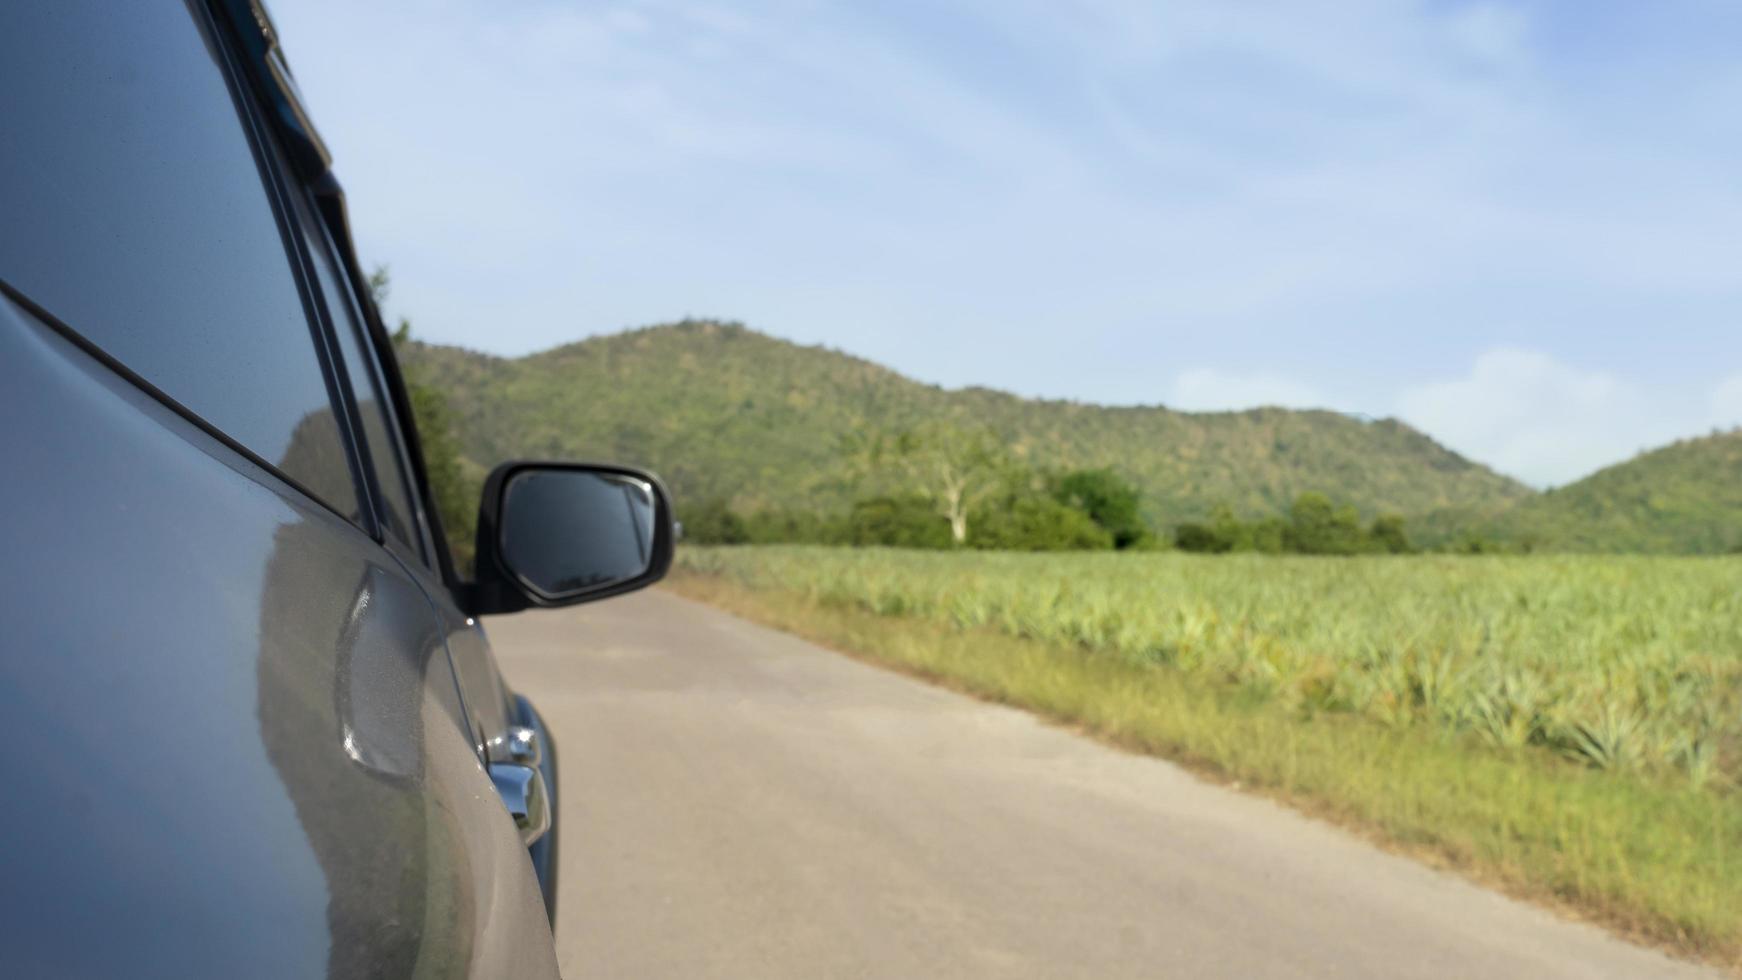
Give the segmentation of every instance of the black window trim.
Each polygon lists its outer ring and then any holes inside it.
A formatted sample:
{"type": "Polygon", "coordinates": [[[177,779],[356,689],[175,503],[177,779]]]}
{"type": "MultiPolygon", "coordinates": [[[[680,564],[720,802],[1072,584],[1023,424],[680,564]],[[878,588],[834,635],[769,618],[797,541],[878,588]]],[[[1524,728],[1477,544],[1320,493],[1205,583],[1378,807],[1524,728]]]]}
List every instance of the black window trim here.
{"type": "MultiPolygon", "coordinates": [[[[306,214],[311,227],[305,229],[317,246],[326,249],[336,271],[340,273],[338,302],[350,304],[350,309],[336,313],[325,305],[325,287],[317,288],[327,319],[327,329],[335,334],[344,329],[358,330],[359,347],[366,362],[354,366],[345,358],[342,344],[336,347],[335,362],[347,382],[348,408],[354,414],[359,450],[369,477],[369,490],[376,507],[376,520],[382,542],[390,547],[396,544],[410,550],[406,557],[430,566],[431,544],[412,485],[413,480],[399,432],[400,424],[392,405],[362,316],[360,303],[352,287],[339,249],[315,200],[299,182],[293,192],[303,195],[303,206],[297,209],[299,216],[306,214]],[[380,470],[374,465],[377,452],[390,458],[391,469],[406,479],[406,492],[413,512],[407,515],[413,540],[406,541],[388,530],[386,492],[380,485],[380,470]],[[364,427],[358,393],[361,387],[379,393],[390,446],[380,447],[371,444],[364,427]]],[[[294,174],[286,174],[287,181],[294,181],[294,174]]],[[[321,284],[317,273],[314,283],[321,284]]]]}
{"type": "MultiPolygon", "coordinates": [[[[384,496],[375,476],[369,445],[355,399],[356,381],[351,379],[334,331],[341,329],[340,318],[328,308],[305,236],[313,237],[319,247],[327,247],[342,271],[350,298],[364,315],[363,346],[373,348],[373,322],[379,319],[361,290],[348,238],[334,233],[325,183],[332,183],[329,171],[324,182],[310,183],[300,179],[295,159],[326,161],[324,154],[292,156],[298,134],[286,132],[279,116],[267,109],[272,96],[240,61],[237,51],[220,42],[231,76],[232,92],[249,123],[256,156],[265,177],[312,329],[318,333],[322,364],[353,472],[353,480],[367,524],[364,530],[390,551],[408,550],[402,557],[441,573],[452,566],[436,521],[425,511],[424,500],[428,495],[420,466],[407,467],[403,451],[408,440],[402,419],[410,416],[393,410],[387,416],[402,444],[391,447],[412,486],[416,542],[401,542],[386,529],[384,496]]],[[[384,393],[390,410],[400,404],[391,382],[384,393]]],[[[206,11],[214,29],[222,24],[221,11],[206,11]]],[[[379,350],[367,349],[365,354],[380,363],[379,350]]],[[[444,583],[458,580],[454,576],[443,574],[444,583]]]]}
{"type": "Polygon", "coordinates": [[[241,100],[264,115],[267,127],[279,135],[290,158],[291,170],[280,179],[307,189],[315,199],[319,213],[338,252],[364,320],[365,340],[378,366],[406,458],[421,533],[427,538],[433,560],[423,563],[438,575],[456,603],[464,607],[465,583],[456,572],[427,471],[413,411],[390,336],[367,287],[367,279],[356,258],[343,190],[330,168],[328,157],[293,92],[286,90],[286,70],[271,63],[280,56],[276,38],[251,0],[205,0],[208,18],[229,28],[227,37],[237,45],[221,44],[227,61],[256,98],[241,100]],[[278,108],[276,112],[264,112],[265,105],[278,108]]]}
{"type": "MultiPolygon", "coordinates": [[[[368,512],[371,537],[390,549],[398,537],[388,532],[385,517],[386,503],[375,474],[372,455],[375,450],[368,442],[357,400],[357,380],[352,377],[335,332],[343,328],[341,312],[330,309],[316,264],[320,260],[309,252],[310,247],[329,248],[314,205],[289,171],[286,158],[269,131],[261,135],[272,143],[265,154],[273,166],[274,193],[282,196],[287,224],[286,247],[294,257],[300,287],[307,290],[310,318],[320,333],[331,384],[338,388],[334,403],[335,413],[344,417],[340,427],[360,471],[353,474],[361,509],[368,512]],[[301,193],[302,201],[292,199],[301,193]]],[[[415,552],[418,544],[406,542],[415,552]]]]}
{"type": "Polygon", "coordinates": [[[446,585],[453,600],[464,608],[465,583],[455,569],[432,486],[428,479],[422,445],[409,395],[388,329],[367,287],[368,280],[357,259],[343,189],[329,169],[308,182],[349,279],[352,295],[357,300],[364,322],[366,344],[381,376],[413,485],[415,515],[430,547],[430,559],[425,564],[446,585]]]}
{"type": "Polygon", "coordinates": [[[358,263],[352,243],[343,192],[329,171],[314,189],[350,277],[353,295],[358,299],[365,325],[365,339],[381,376],[413,484],[415,515],[430,547],[431,570],[438,575],[456,603],[464,609],[465,583],[456,570],[432,487],[428,478],[422,445],[409,395],[390,335],[374,301],[367,291],[367,280],[358,263]]]}
{"type": "MultiPolygon", "coordinates": [[[[212,49],[218,54],[219,67],[247,141],[285,249],[286,270],[295,283],[310,334],[310,340],[323,377],[350,471],[359,511],[358,516],[339,515],[379,542],[382,534],[376,515],[373,484],[369,482],[355,411],[339,370],[336,343],[329,331],[312,268],[295,224],[297,218],[278,165],[279,151],[265,125],[232,46],[226,40],[214,13],[202,3],[189,5],[200,10],[198,29],[205,33],[212,49]]],[[[299,490],[338,513],[335,507],[293,480],[299,490]]],[[[281,473],[278,467],[270,467],[273,472],[281,473]]]]}

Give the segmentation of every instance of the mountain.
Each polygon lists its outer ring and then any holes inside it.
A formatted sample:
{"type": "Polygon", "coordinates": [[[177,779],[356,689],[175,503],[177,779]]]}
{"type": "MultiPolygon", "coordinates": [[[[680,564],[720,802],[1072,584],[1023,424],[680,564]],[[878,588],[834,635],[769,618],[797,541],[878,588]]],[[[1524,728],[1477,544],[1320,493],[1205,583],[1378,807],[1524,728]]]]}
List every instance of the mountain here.
{"type": "Polygon", "coordinates": [[[664,476],[680,500],[727,499],[740,509],[839,509],[853,494],[838,476],[842,438],[859,429],[900,427],[931,418],[988,426],[1037,467],[1112,466],[1144,489],[1146,514],[1158,527],[1200,517],[1222,502],[1248,518],[1279,513],[1302,491],[1318,490],[1371,514],[1493,513],[1532,496],[1527,487],[1457,455],[1399,421],[1359,419],[1332,412],[1272,409],[1190,414],[1161,407],[1105,407],[1067,401],[1027,399],[981,387],[951,390],[911,380],[877,364],[826,348],[797,345],[726,322],[687,321],[590,339],[512,360],[450,347],[408,342],[400,352],[410,374],[446,393],[472,474],[510,457],[602,459],[649,466],[664,476]]]}
{"type": "Polygon", "coordinates": [[[1681,441],[1642,454],[1629,461],[1602,470],[1575,483],[1523,500],[1488,521],[1485,529],[1487,536],[1553,550],[1632,552],[1721,553],[1742,550],[1742,429],[1681,441]]]}

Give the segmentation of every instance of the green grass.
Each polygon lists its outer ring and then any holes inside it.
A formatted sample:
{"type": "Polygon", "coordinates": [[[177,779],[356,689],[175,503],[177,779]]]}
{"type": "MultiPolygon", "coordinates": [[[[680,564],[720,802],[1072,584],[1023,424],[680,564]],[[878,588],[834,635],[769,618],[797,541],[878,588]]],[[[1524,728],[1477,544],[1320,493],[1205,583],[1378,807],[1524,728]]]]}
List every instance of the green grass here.
{"type": "Polygon", "coordinates": [[[1049,556],[782,547],[683,549],[675,588],[757,619],[983,696],[1032,709],[1128,747],[1168,756],[1280,797],[1422,856],[1690,954],[1742,966],[1742,793],[1737,792],[1742,707],[1742,560],[1561,557],[1336,559],[1109,554],[1049,556]]]}

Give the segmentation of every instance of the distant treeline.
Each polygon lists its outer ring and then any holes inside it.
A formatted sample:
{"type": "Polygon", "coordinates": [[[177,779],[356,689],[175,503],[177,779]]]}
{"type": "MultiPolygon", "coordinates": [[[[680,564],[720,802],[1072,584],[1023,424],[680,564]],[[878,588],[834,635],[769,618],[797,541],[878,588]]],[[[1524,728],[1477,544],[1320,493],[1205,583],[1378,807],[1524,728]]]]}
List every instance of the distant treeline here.
{"type": "MultiPolygon", "coordinates": [[[[1413,553],[1402,517],[1386,514],[1364,524],[1353,507],[1335,505],[1325,494],[1307,493],[1299,496],[1287,515],[1243,522],[1227,507],[1218,507],[1207,521],[1182,523],[1165,533],[1152,532],[1139,515],[1136,489],[1106,469],[1053,475],[1026,487],[1020,486],[976,509],[964,547],[1031,551],[1177,548],[1182,551],[1211,554],[1243,552],[1336,555],[1413,553]]],[[[794,511],[738,511],[716,499],[678,508],[688,541],[705,544],[759,544],[792,543],[944,549],[954,547],[948,523],[924,496],[873,497],[857,502],[847,513],[831,515],[794,511]]],[[[1460,540],[1451,550],[1475,553],[1497,550],[1489,541],[1460,540]]]]}
{"type": "Polygon", "coordinates": [[[920,548],[967,548],[1040,551],[1178,548],[1199,553],[1254,552],[1320,554],[1401,553],[1412,550],[1402,517],[1387,515],[1364,525],[1355,506],[1335,504],[1325,493],[1302,493],[1286,516],[1243,522],[1229,506],[1217,507],[1205,523],[1185,523],[1159,533],[1143,519],[1141,492],[1133,482],[1112,469],[1038,470],[991,432],[932,422],[906,430],[864,432],[842,443],[842,475],[861,494],[845,513],[829,514],[803,510],[738,512],[724,499],[705,500],[679,510],[689,540],[704,544],[799,543],[920,548]]]}
{"type": "MultiPolygon", "coordinates": [[[[1160,544],[1141,517],[1138,489],[1108,469],[1040,474],[1006,474],[1002,485],[982,496],[961,516],[965,534],[959,545],[970,548],[1031,551],[1148,548],[1160,544]]],[[[678,506],[687,541],[709,544],[794,543],[948,549],[957,546],[950,516],[934,499],[920,493],[899,493],[861,498],[844,514],[764,510],[741,513],[719,499],[678,506]]]]}
{"type": "Polygon", "coordinates": [[[1383,514],[1364,526],[1354,506],[1339,506],[1323,493],[1309,492],[1298,496],[1286,517],[1268,517],[1253,521],[1242,521],[1226,506],[1218,507],[1206,523],[1184,523],[1175,528],[1175,544],[1180,550],[1205,553],[1251,552],[1339,555],[1370,553],[1407,553],[1413,550],[1400,516],[1383,514]]]}

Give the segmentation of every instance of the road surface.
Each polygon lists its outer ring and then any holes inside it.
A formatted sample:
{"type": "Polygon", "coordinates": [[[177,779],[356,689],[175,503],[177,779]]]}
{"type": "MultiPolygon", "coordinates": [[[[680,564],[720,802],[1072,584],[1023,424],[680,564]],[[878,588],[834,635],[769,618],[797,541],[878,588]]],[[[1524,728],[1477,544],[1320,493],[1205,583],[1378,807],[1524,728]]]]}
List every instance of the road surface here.
{"type": "Polygon", "coordinates": [[[1264,800],[1202,782],[1170,763],[1113,750],[1008,708],[992,706],[878,669],[659,590],[569,610],[530,612],[487,624],[511,684],[534,697],[559,742],[563,801],[558,947],[565,978],[798,978],[1439,977],[1690,977],[1711,975],[1400,858],[1264,800]]]}

